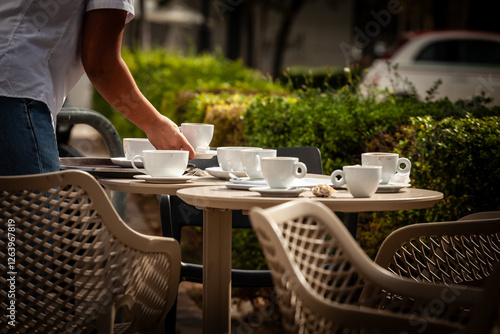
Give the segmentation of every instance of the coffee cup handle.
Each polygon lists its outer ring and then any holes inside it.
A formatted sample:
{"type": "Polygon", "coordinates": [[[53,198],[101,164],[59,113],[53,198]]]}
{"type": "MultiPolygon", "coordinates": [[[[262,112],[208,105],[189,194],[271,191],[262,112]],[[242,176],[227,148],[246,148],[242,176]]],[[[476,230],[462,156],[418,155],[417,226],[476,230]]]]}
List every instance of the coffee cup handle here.
{"type": "Polygon", "coordinates": [[[334,186],[339,187],[343,186],[346,182],[345,181],[345,174],[343,170],[338,169],[331,173],[331,181],[334,186]],[[337,179],[337,176],[340,176],[340,179],[337,179]]]}
{"type": "Polygon", "coordinates": [[[144,165],[144,158],[140,155],[135,155],[131,160],[131,164],[133,168],[137,171],[141,173],[148,174],[146,173],[145,172],[141,170],[136,166],[134,161],[137,159],[141,160],[143,163],[144,165]]]}
{"type": "Polygon", "coordinates": [[[411,167],[411,163],[409,159],[405,158],[399,158],[398,162],[397,171],[397,172],[402,174],[406,174],[410,173],[411,167]],[[401,164],[405,164],[405,168],[401,169],[401,164]]]}
{"type": "Polygon", "coordinates": [[[295,177],[298,178],[303,178],[307,173],[307,168],[305,164],[301,162],[296,162],[294,166],[295,166],[295,177]],[[299,169],[300,167],[300,171],[299,173],[299,169]]]}

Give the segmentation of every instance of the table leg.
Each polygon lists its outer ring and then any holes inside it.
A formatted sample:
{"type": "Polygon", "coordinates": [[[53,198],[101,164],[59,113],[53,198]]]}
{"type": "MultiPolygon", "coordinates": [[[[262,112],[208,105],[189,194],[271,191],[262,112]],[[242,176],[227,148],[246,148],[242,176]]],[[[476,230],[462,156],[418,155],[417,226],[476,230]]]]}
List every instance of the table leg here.
{"type": "Polygon", "coordinates": [[[224,211],[215,209],[205,208],[203,214],[203,294],[202,306],[203,318],[203,333],[230,333],[231,329],[231,260],[232,212],[229,210],[224,211]]]}
{"type": "Polygon", "coordinates": [[[350,232],[354,239],[356,239],[357,226],[358,218],[358,213],[354,212],[355,213],[346,213],[345,222],[347,228],[349,232],[350,232]]]}
{"type": "Polygon", "coordinates": [[[122,220],[126,221],[126,213],[127,197],[127,193],[115,191],[109,191],[109,197],[115,209],[119,215],[122,219],[122,220]]]}

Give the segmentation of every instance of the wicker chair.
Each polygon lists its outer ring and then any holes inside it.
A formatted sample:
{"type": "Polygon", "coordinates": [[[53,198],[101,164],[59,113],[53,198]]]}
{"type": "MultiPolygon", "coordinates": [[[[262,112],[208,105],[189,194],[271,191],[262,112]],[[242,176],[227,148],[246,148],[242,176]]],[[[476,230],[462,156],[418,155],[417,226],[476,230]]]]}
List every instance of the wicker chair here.
{"type": "MultiPolygon", "coordinates": [[[[293,201],[267,209],[253,208],[250,213],[251,222],[257,234],[272,273],[283,321],[284,329],[290,332],[309,333],[363,332],[374,333],[446,333],[463,330],[470,318],[470,311],[478,304],[483,290],[477,287],[420,282],[404,277],[400,277],[376,264],[365,254],[336,215],[323,205],[313,201],[293,201]]],[[[500,220],[490,220],[491,224],[500,226],[500,220]]],[[[477,224],[475,220],[465,224],[477,224]]]]}
{"type": "Polygon", "coordinates": [[[500,262],[500,213],[491,211],[473,214],[463,217],[456,221],[418,224],[403,227],[393,232],[385,239],[378,252],[375,261],[379,265],[385,268],[399,276],[432,283],[459,284],[482,286],[484,279],[490,276],[494,265],[500,262]]]}
{"type": "Polygon", "coordinates": [[[143,332],[150,333],[163,330],[164,318],[176,298],[180,271],[180,247],[177,241],[167,238],[142,235],[132,230],[120,219],[102,188],[92,176],[85,172],[72,170],[45,174],[10,177],[0,177],[0,229],[3,236],[0,240],[0,286],[0,303],[7,316],[7,322],[0,325],[0,333],[124,333],[143,332]]]}

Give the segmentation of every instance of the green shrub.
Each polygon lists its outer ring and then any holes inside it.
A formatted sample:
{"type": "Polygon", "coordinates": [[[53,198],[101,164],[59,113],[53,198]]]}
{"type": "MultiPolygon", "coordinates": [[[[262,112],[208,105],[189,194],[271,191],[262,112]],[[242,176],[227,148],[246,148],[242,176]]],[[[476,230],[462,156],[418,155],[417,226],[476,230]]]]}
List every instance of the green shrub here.
{"type": "Polygon", "coordinates": [[[404,225],[422,222],[455,220],[473,212],[496,210],[500,209],[500,188],[497,186],[500,182],[500,116],[489,116],[482,118],[471,117],[466,112],[463,118],[453,118],[449,117],[439,120],[429,116],[412,118],[411,123],[404,131],[406,137],[398,143],[396,150],[401,155],[409,158],[412,162],[411,182],[413,187],[430,189],[442,192],[444,199],[428,209],[393,212],[383,212],[365,216],[359,232],[359,241],[363,248],[370,256],[374,256],[381,243],[390,232],[404,225]]]}
{"type": "Polygon", "coordinates": [[[482,118],[467,117],[459,119],[447,118],[439,121],[426,117],[412,119],[411,132],[406,140],[400,143],[400,150],[413,161],[416,168],[412,176],[412,182],[417,187],[427,187],[444,193],[444,200],[427,210],[426,220],[453,220],[470,213],[500,208],[500,190],[498,186],[500,179],[500,118],[495,116],[482,118]]]}
{"type": "MultiPolygon", "coordinates": [[[[280,85],[275,84],[268,78],[256,71],[245,67],[240,61],[233,61],[226,59],[221,56],[203,55],[198,56],[173,54],[160,49],[142,52],[124,49],[122,55],[139,87],[144,94],[161,113],[167,116],[178,124],[186,120],[184,113],[186,104],[200,92],[238,92],[247,93],[278,91],[286,91],[287,89],[280,85]]],[[[112,108],[96,91],[93,96],[93,108],[108,117],[115,126],[122,137],[129,137],[133,136],[144,137],[144,133],[112,108]]]]}
{"type": "Polygon", "coordinates": [[[480,99],[471,104],[465,101],[453,103],[446,99],[430,102],[422,102],[410,97],[389,95],[384,101],[378,101],[373,97],[362,97],[347,85],[336,91],[321,91],[317,89],[308,89],[296,91],[293,95],[281,96],[256,95],[244,116],[245,142],[251,146],[262,146],[266,147],[311,145],[319,148],[322,154],[324,171],[328,173],[347,164],[360,163],[360,154],[367,151],[392,151],[401,138],[401,127],[411,123],[411,117],[424,116],[431,116],[438,120],[448,117],[462,117],[466,115],[481,117],[488,115],[500,115],[500,108],[486,108],[480,99]]]}
{"type": "Polygon", "coordinates": [[[313,88],[323,90],[336,90],[348,85],[353,85],[353,80],[358,81],[364,69],[359,66],[352,68],[332,68],[328,67],[320,68],[310,68],[297,66],[295,67],[287,68],[278,80],[289,85],[295,90],[313,88]]]}
{"type": "Polygon", "coordinates": [[[358,240],[368,254],[373,257],[381,243],[390,232],[401,226],[418,222],[452,220],[471,212],[500,209],[500,191],[494,188],[500,181],[500,132],[499,121],[500,111],[499,107],[485,108],[485,101],[481,96],[469,101],[460,101],[453,103],[446,99],[429,102],[422,102],[410,97],[390,95],[382,101],[362,97],[347,87],[335,92],[323,92],[316,89],[305,89],[287,97],[257,95],[244,116],[245,141],[251,146],[292,146],[309,145],[318,147],[322,154],[323,166],[325,175],[345,165],[360,163],[360,153],[371,151],[395,152],[410,159],[413,163],[411,178],[413,187],[432,189],[443,192],[445,199],[429,209],[368,214],[360,214],[358,240]],[[481,179],[488,174],[487,180],[481,179]]]}
{"type": "Polygon", "coordinates": [[[245,139],[249,145],[269,147],[280,146],[315,146],[319,148],[322,154],[324,171],[330,172],[347,164],[359,163],[360,155],[366,148],[366,143],[381,133],[394,132],[402,122],[408,119],[404,105],[390,102],[377,103],[372,99],[362,99],[352,91],[348,86],[338,91],[322,92],[316,89],[309,89],[296,91],[295,95],[285,96],[273,96],[257,95],[244,116],[245,130],[245,139]]]}

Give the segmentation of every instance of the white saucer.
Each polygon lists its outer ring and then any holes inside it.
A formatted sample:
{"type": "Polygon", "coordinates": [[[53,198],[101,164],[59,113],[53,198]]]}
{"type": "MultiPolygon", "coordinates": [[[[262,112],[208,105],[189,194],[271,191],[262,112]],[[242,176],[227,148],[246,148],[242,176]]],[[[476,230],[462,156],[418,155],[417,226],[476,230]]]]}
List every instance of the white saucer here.
{"type": "MultiPolygon", "coordinates": [[[[127,167],[132,168],[132,164],[130,159],[129,161],[126,157],[114,157],[110,159],[114,164],[123,167],[127,167]]],[[[143,163],[141,160],[136,160],[135,163],[136,167],[140,168],[144,168],[143,163]]]]}
{"type": "Polygon", "coordinates": [[[400,190],[404,188],[411,187],[411,184],[407,183],[390,183],[386,184],[380,184],[378,187],[376,192],[379,193],[396,193],[400,191],[400,190]]]}
{"type": "Polygon", "coordinates": [[[267,186],[267,182],[263,180],[256,180],[254,181],[251,180],[247,181],[232,181],[224,183],[225,186],[229,189],[244,190],[248,190],[253,187],[265,187],[267,186]]]}
{"type": "Polygon", "coordinates": [[[214,156],[217,155],[217,151],[215,150],[207,150],[209,151],[200,152],[196,152],[195,158],[193,159],[210,159],[214,156]]]}
{"type": "Polygon", "coordinates": [[[230,182],[234,184],[242,184],[258,186],[267,186],[267,181],[266,183],[265,179],[251,179],[248,177],[241,177],[238,179],[229,179],[230,182]]]}
{"type": "Polygon", "coordinates": [[[247,176],[246,172],[242,171],[233,171],[231,172],[227,171],[223,171],[221,167],[209,167],[204,170],[206,171],[211,175],[218,178],[228,180],[230,179],[230,172],[238,177],[247,177],[247,176]]]}
{"type": "MultiPolygon", "coordinates": [[[[400,191],[400,190],[404,188],[411,187],[411,184],[407,183],[390,183],[386,184],[379,184],[378,189],[377,187],[376,193],[396,193],[400,191]]],[[[343,189],[347,189],[347,185],[344,185],[339,188],[343,189]]]]}
{"type": "Polygon", "coordinates": [[[262,195],[260,196],[281,197],[296,197],[301,193],[307,190],[308,189],[296,187],[292,187],[285,189],[275,189],[268,187],[253,187],[248,190],[258,192],[262,195]]]}
{"type": "Polygon", "coordinates": [[[176,183],[183,183],[195,178],[194,176],[169,177],[153,177],[149,175],[135,175],[132,177],[139,179],[147,181],[145,182],[156,183],[161,183],[165,184],[176,183]]]}

